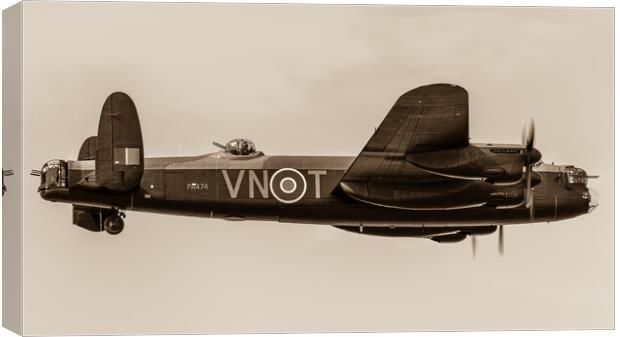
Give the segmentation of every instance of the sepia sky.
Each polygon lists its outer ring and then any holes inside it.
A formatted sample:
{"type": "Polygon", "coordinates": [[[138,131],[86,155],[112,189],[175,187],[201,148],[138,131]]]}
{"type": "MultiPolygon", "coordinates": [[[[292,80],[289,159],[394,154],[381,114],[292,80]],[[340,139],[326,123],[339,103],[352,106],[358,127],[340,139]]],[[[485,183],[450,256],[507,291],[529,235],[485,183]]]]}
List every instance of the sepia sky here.
{"type": "Polygon", "coordinates": [[[360,236],[328,227],[267,222],[240,222],[128,212],[125,231],[117,237],[86,231],[71,224],[71,205],[45,202],[35,193],[39,180],[26,177],[24,246],[24,334],[49,334],[374,331],[523,329],[580,329],[613,327],[613,173],[612,169],[613,109],[613,9],[269,5],[220,5],[210,4],[25,2],[24,7],[24,54],[25,170],[38,169],[50,158],[76,159],[82,140],[96,134],[102,103],[112,91],[124,91],[134,99],[140,115],[146,156],[197,155],[218,150],[210,144],[246,136],[268,155],[357,155],[400,94],[418,86],[438,82],[456,83],[469,90],[470,136],[474,142],[520,143],[522,123],[533,116],[536,121],[536,145],[547,162],[573,164],[600,178],[589,185],[598,191],[601,205],[593,213],[562,222],[505,227],[505,257],[497,254],[497,234],[478,238],[478,255],[472,259],[470,239],[456,244],[439,244],[425,239],[360,236]]]}

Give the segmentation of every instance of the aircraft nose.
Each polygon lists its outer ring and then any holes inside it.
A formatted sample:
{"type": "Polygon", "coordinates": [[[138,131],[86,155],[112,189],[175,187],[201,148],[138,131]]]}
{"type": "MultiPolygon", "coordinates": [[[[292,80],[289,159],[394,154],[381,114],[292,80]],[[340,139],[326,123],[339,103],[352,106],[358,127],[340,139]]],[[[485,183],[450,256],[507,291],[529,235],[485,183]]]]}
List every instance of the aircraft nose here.
{"type": "Polygon", "coordinates": [[[592,212],[599,204],[598,201],[599,199],[598,194],[594,189],[590,188],[588,188],[588,193],[587,191],[589,204],[588,212],[592,212]]]}

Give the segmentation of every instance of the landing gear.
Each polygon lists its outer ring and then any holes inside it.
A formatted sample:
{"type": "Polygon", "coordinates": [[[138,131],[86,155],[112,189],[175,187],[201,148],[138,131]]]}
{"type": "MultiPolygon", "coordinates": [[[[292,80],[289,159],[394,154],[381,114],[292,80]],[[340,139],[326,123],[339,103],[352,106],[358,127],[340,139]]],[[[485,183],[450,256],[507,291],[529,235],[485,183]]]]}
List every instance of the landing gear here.
{"type": "Polygon", "coordinates": [[[123,213],[117,212],[114,214],[112,214],[105,218],[103,225],[105,231],[112,235],[116,235],[122,232],[124,228],[124,222],[123,218],[126,216],[123,213]]]}

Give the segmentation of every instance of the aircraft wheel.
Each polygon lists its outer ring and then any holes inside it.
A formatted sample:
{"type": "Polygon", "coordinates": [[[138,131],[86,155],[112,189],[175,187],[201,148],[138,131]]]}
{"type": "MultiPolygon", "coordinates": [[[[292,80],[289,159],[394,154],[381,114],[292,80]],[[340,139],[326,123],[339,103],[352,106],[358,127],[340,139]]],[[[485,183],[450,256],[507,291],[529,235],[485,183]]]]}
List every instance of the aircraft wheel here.
{"type": "Polygon", "coordinates": [[[112,235],[116,235],[122,232],[124,228],[124,222],[121,216],[117,215],[111,215],[104,220],[104,228],[106,232],[112,235]]]}

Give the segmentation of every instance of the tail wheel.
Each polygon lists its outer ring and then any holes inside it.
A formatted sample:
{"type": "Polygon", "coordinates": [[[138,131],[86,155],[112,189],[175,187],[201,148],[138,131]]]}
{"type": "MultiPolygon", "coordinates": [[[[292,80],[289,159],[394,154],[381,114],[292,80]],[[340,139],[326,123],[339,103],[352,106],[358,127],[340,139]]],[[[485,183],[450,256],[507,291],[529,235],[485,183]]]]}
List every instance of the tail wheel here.
{"type": "Polygon", "coordinates": [[[104,221],[104,228],[106,232],[112,235],[116,235],[122,232],[124,228],[124,221],[121,216],[122,215],[112,215],[107,217],[104,221]]]}

